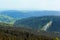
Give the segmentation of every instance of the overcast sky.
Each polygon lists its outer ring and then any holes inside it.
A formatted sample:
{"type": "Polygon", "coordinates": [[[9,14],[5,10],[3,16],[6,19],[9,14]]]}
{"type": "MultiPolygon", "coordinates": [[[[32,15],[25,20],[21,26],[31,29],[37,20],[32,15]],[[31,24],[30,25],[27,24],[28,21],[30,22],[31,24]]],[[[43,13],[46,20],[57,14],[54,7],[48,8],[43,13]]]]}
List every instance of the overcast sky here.
{"type": "Polygon", "coordinates": [[[0,0],[0,10],[6,10],[4,9],[9,10],[9,9],[16,10],[54,10],[58,11],[56,10],[60,11],[60,0],[0,0]]]}

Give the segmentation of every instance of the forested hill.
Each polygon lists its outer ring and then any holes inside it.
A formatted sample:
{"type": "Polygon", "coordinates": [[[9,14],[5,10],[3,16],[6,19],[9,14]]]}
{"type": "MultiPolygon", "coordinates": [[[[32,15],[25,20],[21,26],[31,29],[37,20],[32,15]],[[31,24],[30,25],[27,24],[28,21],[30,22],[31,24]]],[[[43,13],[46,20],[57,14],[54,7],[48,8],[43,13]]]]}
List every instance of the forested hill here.
{"type": "Polygon", "coordinates": [[[48,25],[48,29],[47,27],[46,31],[56,31],[60,32],[60,16],[45,16],[41,17],[31,17],[20,20],[17,20],[14,25],[15,26],[19,27],[22,26],[26,27],[30,27],[34,29],[40,30],[44,27],[46,26],[44,25],[48,25]],[[53,23],[49,26],[48,24],[51,20],[52,22],[53,23]]]}

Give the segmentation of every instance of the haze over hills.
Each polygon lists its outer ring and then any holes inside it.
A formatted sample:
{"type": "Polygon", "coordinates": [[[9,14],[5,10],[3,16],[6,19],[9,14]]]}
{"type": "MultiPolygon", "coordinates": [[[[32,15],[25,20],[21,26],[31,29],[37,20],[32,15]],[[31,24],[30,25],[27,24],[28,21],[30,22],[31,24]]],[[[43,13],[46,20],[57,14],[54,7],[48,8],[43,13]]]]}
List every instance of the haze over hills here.
{"type": "Polygon", "coordinates": [[[13,17],[14,18],[19,18],[17,17],[21,18],[25,16],[24,15],[22,12],[13,10],[6,10],[8,11],[4,11],[0,12],[0,14],[1,14],[13,17]]]}
{"type": "Polygon", "coordinates": [[[6,10],[4,11],[0,11],[0,15],[1,14],[13,17],[14,18],[24,18],[36,16],[49,16],[54,15],[52,16],[56,15],[54,16],[59,15],[60,15],[60,12],[58,11],[27,11],[23,12],[25,11],[12,10],[6,10]]]}
{"type": "Polygon", "coordinates": [[[5,11],[1,11],[0,14],[0,21],[3,22],[14,24],[14,26],[20,27],[19,26],[29,27],[30,29],[30,27],[34,29],[41,30],[42,29],[48,31],[59,31],[60,33],[60,28],[59,30],[60,26],[59,28],[60,24],[60,16],[58,16],[60,13],[59,11],[30,11],[26,12],[13,10],[9,10],[5,11]],[[49,26],[49,24],[50,24],[50,25],[49,26]]]}

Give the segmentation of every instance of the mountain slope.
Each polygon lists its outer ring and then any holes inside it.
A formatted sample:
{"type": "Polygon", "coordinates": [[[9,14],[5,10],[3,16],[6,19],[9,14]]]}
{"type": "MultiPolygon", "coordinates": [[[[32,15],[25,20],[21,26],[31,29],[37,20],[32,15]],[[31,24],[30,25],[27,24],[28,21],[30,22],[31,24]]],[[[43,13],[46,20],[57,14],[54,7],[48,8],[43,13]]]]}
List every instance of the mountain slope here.
{"type": "Polygon", "coordinates": [[[13,17],[14,18],[24,18],[37,16],[45,16],[50,15],[48,16],[53,15],[60,15],[60,11],[28,11],[24,12],[24,11],[12,10],[4,10],[6,11],[1,11],[0,14],[1,14],[13,17]]]}
{"type": "Polygon", "coordinates": [[[46,27],[45,24],[46,26],[48,22],[49,23],[51,20],[52,22],[52,23],[49,28],[48,27],[46,31],[56,31],[60,32],[60,16],[44,16],[42,17],[32,17],[20,20],[17,20],[14,25],[15,26],[20,27],[22,24],[24,27],[28,26],[26,27],[30,27],[34,29],[41,30],[41,29],[46,27]]]}
{"type": "Polygon", "coordinates": [[[7,23],[12,24],[14,24],[12,23],[16,20],[15,19],[11,17],[6,15],[1,15],[0,13],[0,22],[6,23],[9,24],[7,23]]]}
{"type": "Polygon", "coordinates": [[[25,16],[25,14],[23,12],[15,10],[7,10],[5,11],[1,11],[0,14],[1,14],[13,17],[14,18],[24,18],[25,16]]]}

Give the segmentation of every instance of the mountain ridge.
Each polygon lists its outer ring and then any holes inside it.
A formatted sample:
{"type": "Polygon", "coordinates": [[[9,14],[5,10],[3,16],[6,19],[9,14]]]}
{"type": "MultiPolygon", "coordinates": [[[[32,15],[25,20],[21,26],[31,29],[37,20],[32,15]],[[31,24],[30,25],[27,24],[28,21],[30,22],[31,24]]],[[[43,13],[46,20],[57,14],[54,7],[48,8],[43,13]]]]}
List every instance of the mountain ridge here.
{"type": "Polygon", "coordinates": [[[1,11],[0,14],[6,15],[10,16],[14,18],[25,18],[29,17],[42,16],[56,16],[60,15],[60,11],[25,11],[27,12],[15,10],[3,10],[5,11],[1,11]]]}
{"type": "Polygon", "coordinates": [[[60,28],[59,30],[60,26],[59,28],[60,24],[59,25],[60,21],[60,16],[46,16],[42,17],[35,17],[31,18],[33,17],[20,20],[17,20],[14,25],[15,26],[20,27],[18,26],[23,25],[24,27],[28,26],[26,27],[31,27],[31,28],[39,30],[44,27],[45,24],[46,26],[49,21],[52,21],[52,23],[48,29],[46,30],[49,31],[56,31],[60,32],[60,28]]]}

